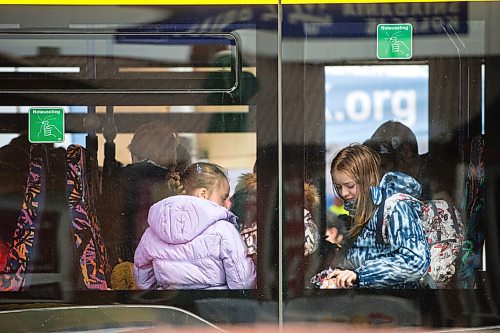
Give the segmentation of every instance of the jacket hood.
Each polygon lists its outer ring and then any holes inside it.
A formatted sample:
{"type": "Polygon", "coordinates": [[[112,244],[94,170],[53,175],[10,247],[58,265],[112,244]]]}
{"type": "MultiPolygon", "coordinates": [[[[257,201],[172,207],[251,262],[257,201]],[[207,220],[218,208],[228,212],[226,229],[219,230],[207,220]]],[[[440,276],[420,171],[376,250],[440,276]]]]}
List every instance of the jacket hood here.
{"type": "Polygon", "coordinates": [[[407,194],[416,198],[418,198],[421,194],[421,186],[419,182],[412,177],[406,174],[399,172],[388,172],[383,176],[379,186],[375,187],[371,187],[371,193],[373,200],[374,204],[379,205],[382,200],[383,192],[385,191],[387,197],[388,197],[396,193],[400,193],[407,194]]]}
{"type": "Polygon", "coordinates": [[[236,219],[235,215],[226,209],[211,201],[193,196],[185,195],[175,195],[162,200],[156,203],[150,208],[148,218],[148,223],[151,228],[164,242],[172,244],[180,244],[188,242],[192,240],[199,235],[211,225],[224,219],[237,228],[236,219]]]}

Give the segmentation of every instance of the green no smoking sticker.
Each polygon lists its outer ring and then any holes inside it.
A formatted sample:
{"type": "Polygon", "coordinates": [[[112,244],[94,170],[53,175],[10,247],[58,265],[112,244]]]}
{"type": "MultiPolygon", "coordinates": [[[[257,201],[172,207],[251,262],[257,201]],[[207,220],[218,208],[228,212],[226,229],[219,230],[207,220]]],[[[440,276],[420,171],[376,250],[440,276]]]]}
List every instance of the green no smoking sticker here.
{"type": "Polygon", "coordinates": [[[377,59],[410,59],[412,56],[412,25],[408,23],[402,24],[377,24],[377,59]]]}
{"type": "Polygon", "coordinates": [[[29,141],[33,143],[56,143],[64,141],[64,108],[30,108],[28,116],[29,122],[29,141]]]}

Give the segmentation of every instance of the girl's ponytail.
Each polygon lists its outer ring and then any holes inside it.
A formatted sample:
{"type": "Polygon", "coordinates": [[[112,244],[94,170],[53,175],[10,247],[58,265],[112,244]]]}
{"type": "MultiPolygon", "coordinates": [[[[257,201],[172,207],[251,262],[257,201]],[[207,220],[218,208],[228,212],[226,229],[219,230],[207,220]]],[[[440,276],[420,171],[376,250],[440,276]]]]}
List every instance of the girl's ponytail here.
{"type": "Polygon", "coordinates": [[[174,195],[179,194],[186,194],[186,192],[181,180],[181,176],[179,172],[177,171],[171,171],[167,176],[166,181],[169,192],[170,192],[174,195]]]}

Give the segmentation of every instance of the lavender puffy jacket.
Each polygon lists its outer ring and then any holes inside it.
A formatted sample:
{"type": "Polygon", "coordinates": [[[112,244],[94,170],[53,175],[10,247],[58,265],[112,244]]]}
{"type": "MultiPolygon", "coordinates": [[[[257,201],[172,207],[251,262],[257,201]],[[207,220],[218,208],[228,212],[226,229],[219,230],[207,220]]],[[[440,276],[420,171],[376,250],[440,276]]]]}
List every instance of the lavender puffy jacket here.
{"type": "Polygon", "coordinates": [[[139,289],[249,289],[255,286],[255,269],[252,260],[247,256],[246,247],[236,227],[236,217],[228,210],[208,200],[186,195],[177,195],[162,200],[154,204],[149,210],[148,221],[149,226],[143,235],[134,255],[134,277],[139,289]]]}

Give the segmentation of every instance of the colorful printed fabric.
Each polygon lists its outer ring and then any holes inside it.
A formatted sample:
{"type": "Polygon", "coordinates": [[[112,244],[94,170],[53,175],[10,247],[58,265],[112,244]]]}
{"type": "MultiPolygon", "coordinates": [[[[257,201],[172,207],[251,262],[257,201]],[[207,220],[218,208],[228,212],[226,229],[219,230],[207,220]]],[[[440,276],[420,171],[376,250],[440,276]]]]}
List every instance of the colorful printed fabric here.
{"type": "Polygon", "coordinates": [[[304,256],[308,256],[315,252],[319,248],[320,240],[319,232],[317,226],[312,217],[312,214],[306,209],[304,209],[304,256]]]}
{"type": "Polygon", "coordinates": [[[419,201],[413,197],[403,193],[396,193],[382,202],[380,207],[384,207],[383,214],[379,214],[379,227],[376,234],[381,234],[384,243],[388,243],[386,224],[390,219],[399,202],[403,201],[414,202],[420,204],[422,225],[427,241],[429,248],[431,261],[428,270],[429,275],[438,288],[448,288],[453,287],[454,278],[458,269],[458,258],[464,236],[463,224],[458,211],[454,206],[443,200],[437,200],[419,201]]]}
{"type": "Polygon", "coordinates": [[[320,289],[337,289],[336,285],[334,281],[334,278],[328,278],[328,277],[333,271],[332,267],[328,269],[324,270],[316,274],[310,279],[310,283],[311,283],[316,287],[320,289]]]}
{"type": "Polygon", "coordinates": [[[67,194],[69,206],[69,212],[72,223],[76,249],[80,267],[83,284],[82,288],[105,290],[107,289],[106,277],[107,265],[107,259],[99,225],[94,210],[94,204],[90,195],[91,191],[89,182],[86,175],[84,147],[76,145],[70,145],[67,150],[67,194]]]}
{"type": "Polygon", "coordinates": [[[36,232],[39,228],[44,197],[45,177],[46,170],[42,165],[42,158],[44,146],[40,145],[32,145],[30,148],[30,166],[25,195],[20,214],[14,234],[12,243],[6,265],[2,274],[0,274],[0,291],[22,291],[25,284],[25,274],[27,270],[30,259],[33,253],[36,232]]]}
{"type": "Polygon", "coordinates": [[[254,222],[249,226],[247,226],[242,229],[240,233],[247,247],[247,253],[249,256],[252,255],[256,255],[257,253],[257,226],[256,222],[254,222]]]}
{"type": "Polygon", "coordinates": [[[3,272],[4,268],[6,265],[10,250],[10,247],[8,243],[0,239],[0,272],[3,272]]]}
{"type": "Polygon", "coordinates": [[[459,287],[472,289],[475,288],[476,276],[476,271],[481,268],[482,252],[485,236],[485,227],[484,223],[486,211],[485,208],[485,186],[484,163],[484,140],[480,135],[472,140],[471,154],[468,173],[466,179],[465,193],[466,197],[464,210],[466,213],[466,221],[468,221],[466,228],[465,240],[462,245],[461,258],[461,264],[459,272],[459,287]]]}
{"type": "Polygon", "coordinates": [[[429,274],[439,288],[447,288],[454,287],[455,277],[459,267],[458,259],[464,236],[464,229],[460,214],[457,209],[451,204],[443,200],[431,200],[426,202],[422,207],[423,213],[423,225],[431,252],[431,264],[429,268],[429,274]]]}
{"type": "MultiPolygon", "coordinates": [[[[319,248],[320,240],[319,232],[315,222],[314,221],[311,214],[308,210],[304,209],[304,256],[308,256],[315,252],[319,248]]],[[[245,242],[247,246],[248,251],[248,255],[256,255],[257,251],[257,226],[256,222],[254,222],[248,226],[244,225],[240,233],[245,242]]]]}

